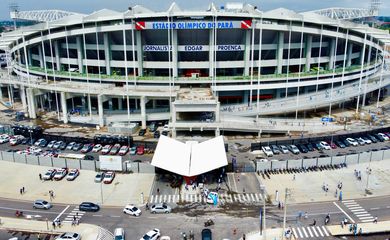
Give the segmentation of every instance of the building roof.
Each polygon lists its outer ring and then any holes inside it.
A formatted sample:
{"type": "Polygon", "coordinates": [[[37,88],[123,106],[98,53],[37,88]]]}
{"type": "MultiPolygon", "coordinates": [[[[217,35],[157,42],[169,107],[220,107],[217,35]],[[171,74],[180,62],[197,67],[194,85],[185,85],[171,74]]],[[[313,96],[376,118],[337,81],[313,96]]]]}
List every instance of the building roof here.
{"type": "Polygon", "coordinates": [[[228,164],[225,149],[223,137],[221,136],[199,143],[195,141],[190,141],[183,143],[174,139],[161,135],[151,163],[154,166],[180,175],[190,177],[199,175],[227,165],[228,164]]]}

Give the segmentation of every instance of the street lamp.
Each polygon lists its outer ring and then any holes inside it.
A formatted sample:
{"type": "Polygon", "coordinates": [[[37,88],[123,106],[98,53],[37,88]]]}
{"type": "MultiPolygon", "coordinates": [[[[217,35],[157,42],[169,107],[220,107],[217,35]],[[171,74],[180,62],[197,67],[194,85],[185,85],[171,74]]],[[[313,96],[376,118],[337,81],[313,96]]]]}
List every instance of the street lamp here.
{"type": "Polygon", "coordinates": [[[260,223],[260,235],[262,235],[264,240],[266,240],[266,195],[265,186],[263,185],[260,186],[260,191],[262,195],[263,201],[263,208],[264,209],[260,209],[260,216],[261,216],[260,223]],[[262,213],[261,211],[262,210],[262,213]]]}
{"type": "Polygon", "coordinates": [[[103,204],[103,186],[102,188],[103,184],[103,179],[100,183],[100,187],[101,197],[101,204],[103,204]]]}
{"type": "Polygon", "coordinates": [[[371,166],[367,167],[366,171],[367,175],[367,179],[365,191],[366,191],[367,194],[369,190],[368,183],[369,185],[369,178],[372,172],[372,169],[369,167],[371,166]]]}
{"type": "Polygon", "coordinates": [[[289,194],[290,196],[290,191],[287,187],[285,190],[285,194],[284,209],[283,224],[282,234],[281,239],[284,239],[284,237],[286,230],[286,214],[287,210],[286,212],[287,206],[287,198],[289,194]]]}
{"type": "Polygon", "coordinates": [[[33,130],[31,129],[28,130],[28,131],[30,135],[30,145],[33,145],[32,134],[33,130]]]}

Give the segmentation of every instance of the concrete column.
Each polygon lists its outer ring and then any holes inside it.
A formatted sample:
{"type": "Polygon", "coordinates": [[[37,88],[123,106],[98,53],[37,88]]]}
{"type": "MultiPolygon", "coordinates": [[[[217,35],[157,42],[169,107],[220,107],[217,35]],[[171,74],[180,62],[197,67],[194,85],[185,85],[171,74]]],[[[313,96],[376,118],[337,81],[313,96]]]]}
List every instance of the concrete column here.
{"type": "Polygon", "coordinates": [[[146,98],[145,96],[141,96],[140,100],[141,114],[141,125],[142,129],[146,129],[146,98]]]}
{"type": "Polygon", "coordinates": [[[35,119],[37,118],[36,111],[36,101],[34,93],[34,90],[31,88],[27,88],[26,90],[28,106],[29,117],[33,119],[35,119]]]}
{"type": "Polygon", "coordinates": [[[352,62],[352,56],[353,44],[351,43],[348,44],[347,55],[347,60],[346,67],[350,67],[352,62]]]}
{"type": "Polygon", "coordinates": [[[307,35],[306,40],[305,52],[306,58],[305,71],[308,72],[310,71],[311,52],[312,46],[312,37],[313,39],[312,35],[307,35]]]}
{"type": "Polygon", "coordinates": [[[2,90],[2,86],[0,83],[0,101],[3,101],[3,95],[2,90]]]}
{"type": "Polygon", "coordinates": [[[123,99],[122,98],[118,98],[118,110],[123,110],[123,99]]]}
{"type": "Polygon", "coordinates": [[[111,75],[110,60],[111,62],[111,47],[110,40],[108,32],[105,32],[103,35],[104,39],[104,43],[105,59],[106,71],[107,75],[111,75]]]}
{"type": "Polygon", "coordinates": [[[177,31],[175,28],[172,33],[172,43],[171,41],[172,49],[172,74],[174,78],[177,78],[178,76],[178,40],[177,31]]]}
{"type": "Polygon", "coordinates": [[[220,102],[218,102],[216,107],[215,116],[215,122],[220,122],[220,102]]]}
{"type": "Polygon", "coordinates": [[[215,52],[214,44],[215,46],[214,39],[214,31],[215,30],[211,29],[209,31],[209,76],[212,77],[214,76],[214,70],[215,66],[214,61],[215,61],[214,56],[214,50],[215,52]]]}
{"type": "Polygon", "coordinates": [[[27,48],[28,58],[28,65],[32,66],[33,59],[32,58],[32,49],[31,48],[27,48]]]}
{"type": "Polygon", "coordinates": [[[215,131],[215,137],[221,136],[220,135],[220,130],[218,127],[215,131]]]}
{"type": "Polygon", "coordinates": [[[67,101],[66,94],[65,92],[61,92],[61,105],[63,121],[65,124],[68,123],[68,118],[67,101]]]}
{"type": "Polygon", "coordinates": [[[336,42],[334,38],[332,38],[329,44],[329,58],[328,69],[333,69],[335,66],[335,54],[334,56],[335,49],[336,45],[335,47],[335,42],[336,42]]]}
{"type": "Polygon", "coordinates": [[[156,99],[153,99],[152,102],[152,108],[155,109],[156,107],[156,99]]]}
{"type": "Polygon", "coordinates": [[[79,73],[83,73],[84,72],[83,67],[83,55],[82,38],[81,36],[77,36],[76,39],[77,54],[78,62],[79,73]]]}
{"type": "Polygon", "coordinates": [[[23,112],[27,112],[28,108],[27,107],[27,102],[25,88],[24,86],[20,85],[19,89],[20,93],[20,96],[23,108],[23,112]]]}
{"type": "Polygon", "coordinates": [[[103,102],[103,95],[99,94],[100,95],[97,95],[98,104],[98,108],[99,122],[99,126],[102,127],[104,126],[104,119],[103,102]]]}
{"type": "Polygon", "coordinates": [[[109,109],[111,112],[113,109],[113,101],[111,97],[108,101],[109,109]]]}
{"type": "Polygon", "coordinates": [[[281,74],[282,73],[283,63],[283,59],[284,41],[284,32],[280,31],[279,33],[278,31],[278,38],[277,55],[277,74],[281,74]]]}
{"type": "Polygon", "coordinates": [[[249,101],[248,97],[249,99],[249,91],[244,91],[243,102],[244,104],[248,104],[248,99],[249,101]]]}
{"type": "Polygon", "coordinates": [[[365,46],[364,44],[361,48],[361,50],[359,58],[360,65],[364,65],[364,63],[365,59],[364,61],[365,55],[365,46]]]}
{"type": "Polygon", "coordinates": [[[55,62],[57,67],[56,66],[57,71],[60,71],[61,70],[60,55],[60,48],[59,43],[58,41],[54,41],[55,58],[55,62]]]}
{"type": "Polygon", "coordinates": [[[143,76],[143,55],[142,40],[142,36],[141,38],[142,31],[135,31],[136,39],[137,60],[138,64],[138,76],[143,76]]]}
{"type": "Polygon", "coordinates": [[[172,123],[175,124],[176,122],[177,117],[176,114],[176,109],[174,104],[172,101],[171,106],[171,115],[172,123]]]}
{"type": "Polygon", "coordinates": [[[250,51],[251,53],[251,34],[252,30],[251,29],[247,29],[245,35],[245,44],[244,61],[244,76],[249,76],[249,71],[251,64],[250,51]]]}
{"type": "Polygon", "coordinates": [[[42,46],[40,45],[38,45],[38,51],[40,66],[40,68],[44,68],[44,62],[43,57],[42,46]]]}
{"type": "Polygon", "coordinates": [[[87,110],[86,109],[86,101],[85,96],[81,96],[81,103],[83,111],[87,110]]]}

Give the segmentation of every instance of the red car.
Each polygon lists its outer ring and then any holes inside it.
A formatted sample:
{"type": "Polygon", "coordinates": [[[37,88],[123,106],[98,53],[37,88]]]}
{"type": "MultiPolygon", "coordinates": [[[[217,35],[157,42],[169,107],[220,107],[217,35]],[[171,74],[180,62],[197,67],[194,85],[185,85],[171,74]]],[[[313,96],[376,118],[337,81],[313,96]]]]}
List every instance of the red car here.
{"type": "Polygon", "coordinates": [[[143,155],[144,153],[144,148],[145,150],[144,146],[138,146],[137,149],[137,155],[143,155]]]}
{"type": "Polygon", "coordinates": [[[107,172],[104,174],[103,183],[108,184],[112,183],[112,181],[113,181],[115,177],[115,173],[113,172],[107,172]]]}
{"type": "Polygon", "coordinates": [[[336,149],[337,147],[335,143],[330,141],[327,141],[327,142],[330,146],[332,149],[336,149]]]}

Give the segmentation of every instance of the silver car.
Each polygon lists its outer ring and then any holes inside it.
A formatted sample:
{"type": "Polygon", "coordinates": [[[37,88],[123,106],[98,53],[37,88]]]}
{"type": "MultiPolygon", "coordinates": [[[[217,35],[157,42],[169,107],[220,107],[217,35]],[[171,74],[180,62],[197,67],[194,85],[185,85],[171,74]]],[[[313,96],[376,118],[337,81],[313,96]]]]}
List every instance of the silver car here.
{"type": "Polygon", "coordinates": [[[53,206],[50,203],[44,200],[36,200],[33,205],[33,208],[36,209],[43,209],[47,210],[51,208],[53,206]]]}
{"type": "Polygon", "coordinates": [[[150,209],[151,213],[170,213],[172,211],[171,207],[167,205],[164,203],[158,203],[153,205],[152,205],[150,209]]]}

